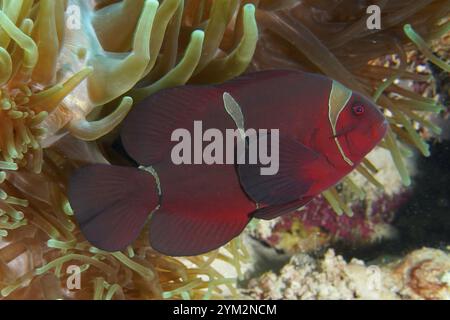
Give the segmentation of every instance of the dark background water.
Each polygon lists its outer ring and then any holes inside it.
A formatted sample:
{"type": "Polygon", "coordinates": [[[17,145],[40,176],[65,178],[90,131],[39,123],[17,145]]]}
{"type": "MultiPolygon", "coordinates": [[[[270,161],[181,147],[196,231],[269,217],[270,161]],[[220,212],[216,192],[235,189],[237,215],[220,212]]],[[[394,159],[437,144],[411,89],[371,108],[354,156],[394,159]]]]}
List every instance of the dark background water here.
{"type": "Polygon", "coordinates": [[[368,247],[351,248],[345,247],[337,248],[338,252],[348,258],[356,257],[367,261],[385,256],[398,256],[403,255],[415,249],[426,247],[445,249],[450,243],[450,140],[439,141],[431,141],[431,156],[427,158],[419,156],[417,166],[417,173],[413,180],[413,189],[411,198],[397,213],[392,225],[398,232],[398,236],[391,240],[381,242],[368,247]]]}

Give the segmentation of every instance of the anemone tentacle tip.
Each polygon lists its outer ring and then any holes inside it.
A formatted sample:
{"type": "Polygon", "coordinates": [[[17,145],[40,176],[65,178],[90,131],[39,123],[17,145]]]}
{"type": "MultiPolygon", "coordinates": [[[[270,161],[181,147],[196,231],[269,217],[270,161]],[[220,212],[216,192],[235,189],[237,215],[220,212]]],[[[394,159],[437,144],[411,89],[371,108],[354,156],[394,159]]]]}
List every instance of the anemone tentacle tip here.
{"type": "Polygon", "coordinates": [[[250,12],[248,13],[254,13],[256,12],[256,8],[254,4],[250,3],[249,3],[245,5],[244,8],[246,10],[250,12]]]}

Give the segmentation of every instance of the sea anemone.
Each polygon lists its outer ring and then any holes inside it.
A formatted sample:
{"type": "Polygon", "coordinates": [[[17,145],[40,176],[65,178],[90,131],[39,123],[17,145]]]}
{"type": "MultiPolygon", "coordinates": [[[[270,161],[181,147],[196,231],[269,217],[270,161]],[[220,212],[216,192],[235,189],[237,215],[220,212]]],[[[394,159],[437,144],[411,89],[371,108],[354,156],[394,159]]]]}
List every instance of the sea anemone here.
{"type": "Polygon", "coordinates": [[[228,244],[225,248],[200,256],[178,259],[162,255],[154,251],[148,246],[147,235],[143,234],[133,245],[123,252],[108,253],[91,246],[82,236],[73,218],[71,209],[64,195],[67,175],[79,161],[66,158],[67,154],[76,153],[80,156],[101,161],[102,157],[97,151],[81,141],[66,141],[66,137],[56,147],[46,150],[41,174],[23,171],[7,173],[3,183],[3,189],[10,195],[18,194],[27,200],[7,196],[15,201],[4,201],[9,206],[1,215],[0,226],[3,238],[0,242],[0,295],[12,299],[102,299],[123,298],[132,299],[191,298],[200,299],[220,297],[225,289],[228,295],[237,296],[234,278],[224,276],[216,270],[216,264],[220,261],[235,268],[237,276],[242,275],[240,267],[248,259],[248,255],[239,238],[228,244]],[[80,288],[72,288],[67,285],[71,275],[70,270],[73,266],[80,269],[80,288]],[[69,146],[73,150],[63,155],[60,151],[69,146]]]}
{"type": "Polygon", "coordinates": [[[40,145],[52,144],[64,129],[82,140],[96,140],[113,130],[127,114],[133,103],[159,90],[188,82],[205,83],[225,81],[245,71],[254,52],[258,35],[255,19],[255,8],[252,4],[241,6],[239,1],[224,1],[204,2],[176,0],[164,0],[160,6],[157,0],[107,1],[92,3],[82,0],[30,1],[3,1],[0,14],[1,39],[0,61],[2,68],[0,79],[2,89],[0,117],[2,121],[1,144],[1,168],[10,170],[16,168],[16,164],[27,152],[34,160],[34,169],[38,172],[42,155],[40,145]],[[119,106],[113,111],[103,107],[110,102],[119,106]],[[77,23],[69,24],[74,19],[80,19],[77,23]]]}
{"type": "Polygon", "coordinates": [[[32,1],[2,1],[0,13],[0,63],[1,67],[0,82],[0,120],[1,124],[0,135],[0,170],[17,170],[18,166],[25,166],[36,173],[41,171],[43,154],[40,142],[41,137],[45,134],[45,127],[40,126],[59,105],[75,86],[88,76],[86,69],[74,75],[64,83],[59,83],[56,78],[58,53],[62,46],[64,35],[64,1],[42,1],[39,6],[32,1]]]}
{"type": "Polygon", "coordinates": [[[0,20],[1,104],[0,161],[0,295],[9,298],[61,299],[66,298],[90,299],[135,298],[215,298],[225,294],[236,296],[235,278],[227,278],[216,270],[215,264],[222,262],[234,268],[237,276],[241,275],[240,267],[248,256],[239,238],[221,249],[201,256],[177,259],[160,255],[149,247],[145,234],[124,252],[107,253],[92,247],[82,236],[72,216],[72,210],[65,195],[67,178],[72,170],[83,163],[107,162],[95,144],[81,141],[96,140],[112,131],[124,118],[134,102],[162,89],[191,82],[208,83],[224,81],[242,73],[250,62],[256,46],[257,34],[254,5],[225,0],[211,1],[156,0],[108,1],[23,0],[19,1],[1,1],[0,20]],[[80,267],[82,286],[71,291],[67,285],[70,275],[66,272],[73,266],[80,267]]]}
{"type": "Polygon", "coordinates": [[[102,1],[100,6],[95,7],[82,0],[73,0],[68,3],[81,11],[82,21],[79,29],[69,30],[65,38],[66,43],[62,54],[65,60],[70,62],[73,68],[89,67],[93,70],[84,86],[78,88],[75,95],[66,100],[67,108],[69,112],[64,122],[59,118],[58,124],[50,123],[52,132],[56,132],[65,126],[72,135],[83,140],[95,140],[107,134],[117,126],[128,112],[133,104],[162,89],[189,83],[213,83],[228,80],[244,72],[252,58],[258,37],[258,33],[255,18],[255,7],[250,4],[241,6],[240,1],[219,0],[214,2],[204,1],[165,0],[160,4],[155,0],[102,1]],[[118,108],[112,111],[110,105],[120,104],[118,108]],[[88,121],[87,116],[95,121],[88,121]]]}

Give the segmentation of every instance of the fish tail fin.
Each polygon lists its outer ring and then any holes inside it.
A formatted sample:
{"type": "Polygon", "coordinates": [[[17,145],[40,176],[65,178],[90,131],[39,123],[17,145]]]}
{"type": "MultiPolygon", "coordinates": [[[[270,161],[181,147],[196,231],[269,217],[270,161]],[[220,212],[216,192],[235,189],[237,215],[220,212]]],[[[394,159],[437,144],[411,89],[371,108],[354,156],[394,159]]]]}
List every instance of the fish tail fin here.
{"type": "Polygon", "coordinates": [[[90,243],[99,248],[106,251],[118,251],[124,249],[137,238],[145,223],[148,216],[159,204],[159,196],[157,183],[152,175],[146,171],[133,168],[100,164],[96,164],[80,168],[70,177],[68,194],[70,203],[83,234],[90,243]]]}

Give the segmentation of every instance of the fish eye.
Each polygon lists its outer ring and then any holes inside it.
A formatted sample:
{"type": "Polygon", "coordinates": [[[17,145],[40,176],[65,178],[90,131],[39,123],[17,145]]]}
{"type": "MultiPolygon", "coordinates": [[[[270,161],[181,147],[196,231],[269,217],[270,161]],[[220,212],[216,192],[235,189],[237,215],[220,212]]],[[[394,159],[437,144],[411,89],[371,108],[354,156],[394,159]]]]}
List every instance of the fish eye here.
{"type": "Polygon", "coordinates": [[[365,110],[365,107],[363,105],[359,104],[356,104],[352,106],[352,111],[355,115],[359,116],[363,114],[364,114],[365,110]]]}

